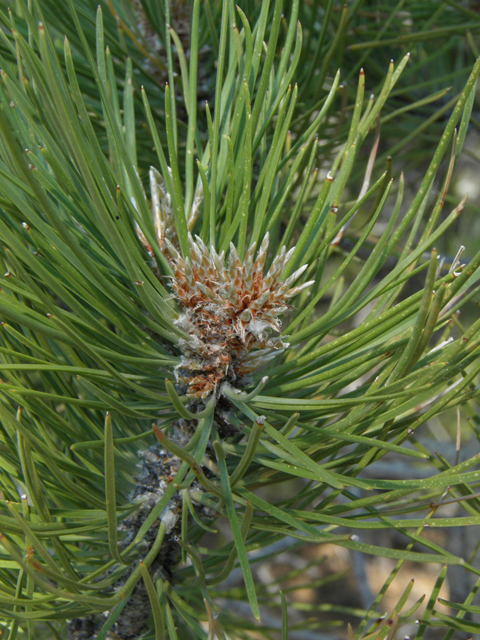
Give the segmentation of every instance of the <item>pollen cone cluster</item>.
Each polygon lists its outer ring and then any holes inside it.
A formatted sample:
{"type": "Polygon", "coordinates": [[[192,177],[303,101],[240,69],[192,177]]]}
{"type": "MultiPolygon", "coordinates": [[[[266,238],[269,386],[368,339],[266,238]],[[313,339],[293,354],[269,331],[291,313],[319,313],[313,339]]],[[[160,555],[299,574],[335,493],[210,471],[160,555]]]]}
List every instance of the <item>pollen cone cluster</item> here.
{"type": "Polygon", "coordinates": [[[282,247],[265,275],[264,270],[268,252],[269,236],[267,232],[256,254],[256,242],[248,249],[243,262],[232,242],[227,257],[223,251],[219,256],[213,247],[208,248],[199,236],[189,236],[190,257],[183,258],[177,250],[168,207],[158,205],[168,202],[163,181],[159,186],[163,197],[159,198],[152,182],[152,201],[154,220],[160,246],[173,270],[172,289],[183,311],[176,322],[190,337],[179,342],[183,353],[181,363],[176,369],[177,380],[182,386],[182,392],[194,400],[204,400],[217,391],[223,381],[231,382],[242,378],[267,362],[287,345],[280,336],[272,337],[272,332],[280,333],[280,317],[289,307],[289,300],[313,283],[307,282],[299,286],[292,286],[305,271],[307,264],[296,271],[283,282],[281,276],[293,253],[282,247]]]}

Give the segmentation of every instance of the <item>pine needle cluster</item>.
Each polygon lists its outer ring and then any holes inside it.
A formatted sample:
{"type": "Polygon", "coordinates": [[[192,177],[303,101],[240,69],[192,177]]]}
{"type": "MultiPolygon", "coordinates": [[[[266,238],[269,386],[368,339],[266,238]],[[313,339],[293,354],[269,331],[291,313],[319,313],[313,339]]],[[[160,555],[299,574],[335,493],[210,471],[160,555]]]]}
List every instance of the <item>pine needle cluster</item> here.
{"type": "Polygon", "coordinates": [[[350,640],[392,638],[418,616],[417,640],[441,626],[449,640],[455,631],[478,633],[475,580],[465,602],[444,601],[450,609],[440,611],[436,599],[457,565],[477,580],[476,553],[464,558],[428,534],[428,529],[480,525],[478,455],[460,456],[462,437],[479,438],[477,404],[480,363],[480,319],[459,323],[460,309],[471,309],[479,293],[480,252],[441,257],[436,249],[466,208],[466,197],[444,212],[455,167],[475,119],[478,15],[467,3],[354,2],[341,8],[336,2],[196,0],[108,0],[93,8],[89,0],[17,0],[12,10],[0,3],[0,252],[5,265],[0,294],[0,625],[5,638],[73,640],[238,640],[258,637],[307,638],[328,624],[321,613],[356,616],[356,623],[345,630],[350,640]],[[328,544],[397,562],[379,593],[361,609],[324,602],[304,606],[311,616],[299,616],[297,570],[266,587],[257,572],[284,551],[328,544]],[[387,618],[379,618],[380,600],[407,562],[438,564],[436,587],[423,599],[410,603],[411,583],[387,618]],[[439,420],[455,421],[456,456],[451,460],[428,449],[422,434],[439,420]],[[419,62],[403,48],[444,38],[442,50],[425,49],[430,70],[440,65],[443,74],[414,81],[419,62]],[[383,459],[401,461],[404,476],[370,473],[383,459]],[[403,545],[387,544],[382,534],[401,534],[403,545]],[[452,80],[455,95],[448,99],[444,81],[452,80]],[[391,156],[415,177],[394,168],[391,156]]]}

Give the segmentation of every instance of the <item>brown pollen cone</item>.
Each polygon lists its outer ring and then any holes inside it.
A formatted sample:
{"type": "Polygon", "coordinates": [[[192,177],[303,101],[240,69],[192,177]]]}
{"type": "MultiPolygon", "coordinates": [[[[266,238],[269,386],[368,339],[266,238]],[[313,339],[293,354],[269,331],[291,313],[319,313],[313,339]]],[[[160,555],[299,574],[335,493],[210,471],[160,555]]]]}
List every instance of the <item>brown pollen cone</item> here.
{"type": "MultiPolygon", "coordinates": [[[[292,286],[306,269],[306,264],[282,282],[281,276],[295,249],[288,251],[283,247],[274,259],[266,275],[264,271],[270,236],[266,234],[255,257],[256,243],[252,244],[242,262],[232,242],[227,259],[224,252],[219,255],[213,247],[208,248],[200,237],[189,234],[190,257],[183,259],[178,250],[178,243],[173,229],[170,199],[160,175],[152,169],[152,208],[159,244],[174,272],[171,285],[182,312],[176,322],[190,337],[179,341],[183,359],[176,369],[177,380],[182,387],[181,391],[193,400],[204,400],[214,393],[222,381],[234,381],[247,375],[267,362],[288,345],[280,336],[271,337],[272,331],[279,334],[281,325],[280,317],[289,307],[288,301],[314,282],[307,282],[299,286],[292,286]]],[[[152,256],[151,250],[140,231],[139,236],[152,256]]],[[[194,207],[196,219],[200,200],[197,196],[194,207]]]]}

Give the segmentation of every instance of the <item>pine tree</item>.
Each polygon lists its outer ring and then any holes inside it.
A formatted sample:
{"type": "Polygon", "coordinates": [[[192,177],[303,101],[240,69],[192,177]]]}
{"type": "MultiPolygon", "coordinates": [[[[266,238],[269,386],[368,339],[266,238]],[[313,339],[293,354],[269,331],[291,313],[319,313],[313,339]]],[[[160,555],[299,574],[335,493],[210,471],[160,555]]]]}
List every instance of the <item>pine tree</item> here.
{"type": "MultiPolygon", "coordinates": [[[[476,633],[474,588],[465,603],[450,602],[450,615],[435,609],[437,596],[453,564],[479,575],[472,558],[457,557],[424,534],[427,528],[479,525],[477,455],[453,462],[425,448],[419,433],[433,418],[458,416],[458,439],[466,429],[479,436],[476,406],[480,368],[480,320],[460,324],[457,313],[477,297],[480,254],[441,258],[435,248],[465,208],[466,198],[443,213],[453,172],[467,137],[480,67],[474,35],[480,25],[474,9],[453,3],[355,3],[342,9],[333,2],[272,2],[109,0],[96,8],[87,0],[17,0],[13,11],[0,10],[0,239],[5,268],[0,292],[0,488],[0,605],[4,637],[106,640],[273,637],[274,630],[294,640],[297,629],[317,629],[318,619],[292,624],[288,582],[285,594],[273,593],[255,579],[255,566],[299,545],[330,543],[356,552],[396,559],[397,565],[370,608],[362,613],[350,638],[393,638],[399,624],[412,618],[422,602],[406,609],[410,584],[390,616],[378,621],[378,604],[405,561],[438,563],[438,579],[418,628],[417,639],[436,626],[476,633]],[[442,77],[415,83],[408,52],[389,63],[390,47],[445,37],[442,77]],[[409,477],[377,479],[365,473],[371,465],[392,454],[404,460],[409,477]],[[401,549],[368,542],[364,532],[399,530],[406,541],[401,549]],[[405,177],[379,148],[381,130],[406,172],[405,177]],[[443,79],[462,83],[448,100],[443,79]],[[442,503],[459,505],[455,516],[442,516],[442,503]],[[418,184],[408,182],[410,167],[425,174],[418,184]],[[242,573],[241,587],[228,587],[232,572],[242,573]],[[374,25],[384,11],[388,16],[379,32],[374,25]],[[404,33],[398,33],[397,16],[405,18],[404,33]],[[294,495],[282,492],[288,481],[295,487],[294,495]],[[405,195],[405,183],[417,189],[414,196],[405,195]],[[367,39],[349,42],[357,31],[367,39]]],[[[426,59],[437,60],[433,47],[426,59]]]]}

